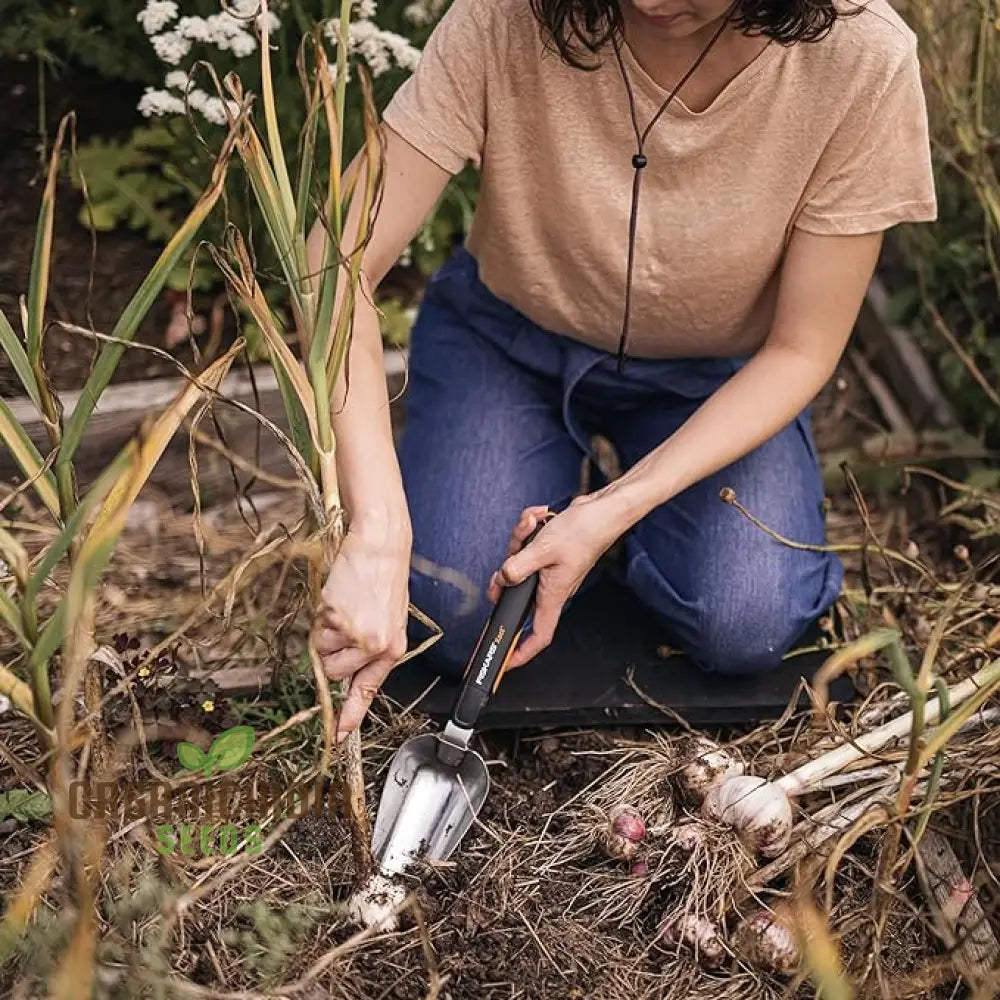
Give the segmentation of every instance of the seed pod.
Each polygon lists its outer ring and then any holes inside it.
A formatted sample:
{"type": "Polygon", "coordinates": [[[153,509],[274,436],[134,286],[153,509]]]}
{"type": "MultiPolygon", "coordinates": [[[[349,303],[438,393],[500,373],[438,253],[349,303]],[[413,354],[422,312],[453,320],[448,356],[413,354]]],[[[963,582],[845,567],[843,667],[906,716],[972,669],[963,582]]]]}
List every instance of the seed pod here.
{"type": "Polygon", "coordinates": [[[710,789],[729,777],[744,774],[744,765],[715,742],[702,737],[695,737],[689,748],[693,758],[681,771],[678,777],[678,782],[683,793],[690,802],[699,805],[704,801],[710,789]]]}
{"type": "Polygon", "coordinates": [[[687,914],[675,919],[663,923],[660,933],[663,939],[672,944],[679,944],[693,951],[700,964],[707,969],[717,968],[724,962],[726,955],[726,948],[716,925],[707,918],[687,914]]]}
{"type": "Polygon", "coordinates": [[[702,811],[705,816],[733,827],[750,850],[765,857],[776,857],[784,851],[791,839],[792,823],[791,807],[787,795],[780,787],[762,778],[742,775],[729,778],[711,790],[705,800],[702,811]]]}
{"type": "Polygon", "coordinates": [[[801,965],[801,954],[793,931],[768,910],[759,910],[752,913],[740,926],[736,935],[736,948],[741,957],[757,968],[783,976],[793,976],[801,965]]]}

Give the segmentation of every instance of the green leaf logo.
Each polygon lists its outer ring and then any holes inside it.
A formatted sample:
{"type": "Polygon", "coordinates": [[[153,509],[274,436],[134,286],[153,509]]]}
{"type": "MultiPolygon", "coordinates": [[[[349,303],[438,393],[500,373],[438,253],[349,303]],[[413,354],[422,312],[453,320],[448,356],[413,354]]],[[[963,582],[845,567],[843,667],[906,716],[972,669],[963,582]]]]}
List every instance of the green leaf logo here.
{"type": "Polygon", "coordinates": [[[244,725],[234,727],[223,732],[213,742],[207,754],[194,744],[187,742],[179,743],[177,749],[179,761],[184,768],[193,771],[203,770],[205,777],[210,777],[214,771],[225,771],[234,769],[247,760],[251,754],[255,740],[255,733],[252,727],[244,725]]]}

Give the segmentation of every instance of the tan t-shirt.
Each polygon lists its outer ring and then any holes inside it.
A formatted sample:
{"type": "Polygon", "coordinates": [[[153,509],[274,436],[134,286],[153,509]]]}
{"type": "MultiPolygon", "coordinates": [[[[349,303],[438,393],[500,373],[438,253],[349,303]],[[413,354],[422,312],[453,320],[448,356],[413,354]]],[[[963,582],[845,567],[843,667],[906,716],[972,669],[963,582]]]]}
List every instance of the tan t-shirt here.
{"type": "MultiPolygon", "coordinates": [[[[723,90],[707,110],[696,114],[676,98],[648,137],[637,228],[630,354],[640,357],[750,354],[764,340],[773,317],[778,268],[793,227],[819,234],[858,234],[937,217],[924,100],[914,34],[884,0],[874,0],[862,14],[839,21],[822,41],[783,46],[773,42],[723,90]]],[[[490,290],[544,328],[614,351],[622,323],[635,140],[624,82],[612,51],[594,73],[574,69],[545,47],[527,0],[454,0],[427,44],[415,74],[402,85],[383,114],[386,124],[442,167],[455,174],[469,162],[481,170],[478,206],[467,243],[490,290]]],[[[625,46],[622,56],[634,90],[640,131],[667,97],[625,46]]]]}

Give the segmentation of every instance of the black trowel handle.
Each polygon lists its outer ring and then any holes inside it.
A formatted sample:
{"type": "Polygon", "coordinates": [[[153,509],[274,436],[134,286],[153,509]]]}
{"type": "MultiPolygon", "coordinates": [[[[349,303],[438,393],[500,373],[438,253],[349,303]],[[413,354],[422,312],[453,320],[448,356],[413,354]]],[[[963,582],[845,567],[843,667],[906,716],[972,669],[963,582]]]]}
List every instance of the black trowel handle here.
{"type": "MultiPolygon", "coordinates": [[[[534,604],[539,578],[537,571],[518,584],[503,588],[499,599],[482,633],[464,674],[462,685],[452,715],[452,720],[462,729],[471,729],[475,727],[482,712],[492,696],[508,660],[515,648],[521,632],[534,604]]],[[[541,522],[525,541],[524,547],[531,543],[546,522],[541,522]]]]}

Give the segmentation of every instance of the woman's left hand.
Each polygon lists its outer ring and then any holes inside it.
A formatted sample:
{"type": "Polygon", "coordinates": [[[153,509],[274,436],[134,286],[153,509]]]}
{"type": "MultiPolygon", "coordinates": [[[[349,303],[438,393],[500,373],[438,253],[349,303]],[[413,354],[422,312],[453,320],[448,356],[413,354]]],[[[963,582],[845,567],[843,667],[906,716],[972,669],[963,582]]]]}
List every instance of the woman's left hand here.
{"type": "Polygon", "coordinates": [[[551,513],[547,507],[537,506],[525,508],[511,535],[507,559],[491,579],[487,592],[490,600],[496,604],[503,587],[520,583],[536,570],[540,573],[531,633],[514,652],[507,665],[508,670],[522,666],[550,644],[565,603],[575,592],[601,556],[626,528],[616,525],[600,499],[589,494],[575,499],[565,511],[552,517],[530,544],[522,548],[523,543],[535,528],[551,513]]]}

